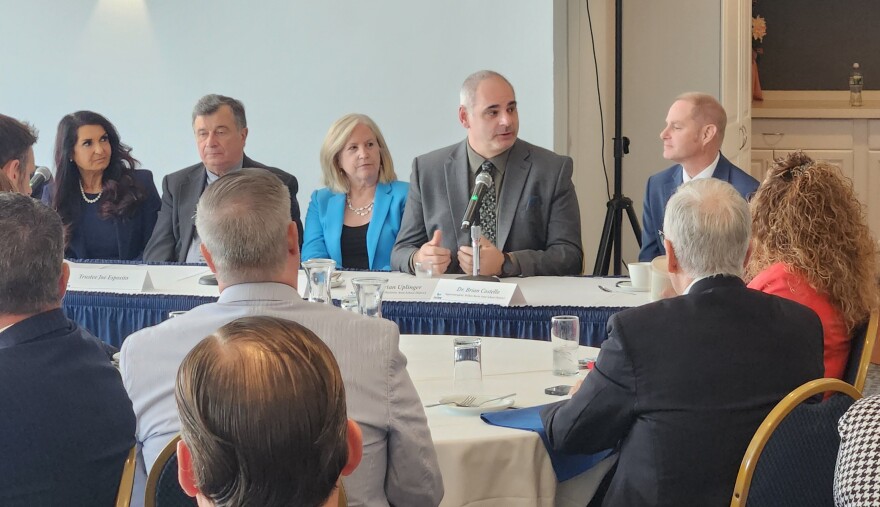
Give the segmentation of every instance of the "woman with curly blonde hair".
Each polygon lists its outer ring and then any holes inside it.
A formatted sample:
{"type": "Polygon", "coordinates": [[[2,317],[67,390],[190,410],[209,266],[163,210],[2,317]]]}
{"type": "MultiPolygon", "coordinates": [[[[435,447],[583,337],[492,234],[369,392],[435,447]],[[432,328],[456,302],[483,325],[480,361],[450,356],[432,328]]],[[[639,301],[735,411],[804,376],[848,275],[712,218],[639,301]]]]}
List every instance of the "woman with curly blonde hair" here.
{"type": "Polygon", "coordinates": [[[751,202],[753,233],[753,251],[746,271],[749,287],[796,301],[809,307],[817,313],[823,325],[825,377],[842,379],[850,349],[850,337],[853,329],[867,318],[870,312],[878,303],[876,244],[866,223],[863,209],[854,192],[851,182],[842,175],[837,167],[823,161],[814,161],[802,152],[798,151],[778,160],[770,170],[751,202]]]}

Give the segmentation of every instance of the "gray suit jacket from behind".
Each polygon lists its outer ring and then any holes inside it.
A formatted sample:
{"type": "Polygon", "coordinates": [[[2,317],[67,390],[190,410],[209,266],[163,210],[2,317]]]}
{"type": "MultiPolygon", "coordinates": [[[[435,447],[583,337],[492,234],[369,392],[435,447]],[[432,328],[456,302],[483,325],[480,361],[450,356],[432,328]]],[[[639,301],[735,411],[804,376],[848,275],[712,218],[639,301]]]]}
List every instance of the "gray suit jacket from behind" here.
{"type": "MultiPolygon", "coordinates": [[[[195,231],[194,219],[197,205],[206,185],[206,169],[203,163],[198,163],[165,176],[162,183],[162,203],[152,235],[144,250],[143,259],[149,262],[185,262],[195,231]]],[[[298,183],[295,177],[279,169],[262,164],[251,159],[244,155],[242,168],[264,168],[276,175],[289,189],[291,200],[291,218],[297,224],[300,246],[302,245],[303,231],[299,206],[296,198],[298,183]]]]}
{"type": "MultiPolygon", "coordinates": [[[[514,255],[521,269],[520,276],[579,274],[582,270],[583,255],[578,201],[572,181],[572,159],[517,139],[511,149],[505,170],[499,200],[499,218],[496,243],[501,251],[514,255]]],[[[391,256],[392,269],[411,273],[410,257],[433,236],[434,230],[442,230],[443,246],[452,252],[452,262],[447,271],[451,273],[461,272],[457,259],[458,246],[470,246],[469,232],[459,229],[471,194],[466,141],[417,157],[413,162],[409,192],[400,231],[391,256]]]]}
{"type": "Polygon", "coordinates": [[[271,316],[296,321],[314,332],[332,351],[339,365],[345,385],[348,417],[358,422],[363,432],[363,460],[352,475],[342,478],[350,506],[437,506],[442,499],[443,487],[438,463],[423,407],[406,368],[407,359],[399,349],[399,332],[396,324],[384,319],[368,318],[330,306],[304,301],[292,286],[276,283],[250,283],[230,286],[222,292],[218,302],[200,306],[181,316],[135,333],[124,341],[121,352],[120,370],[137,418],[136,436],[146,468],[151,467],[162,448],[180,429],[174,394],[176,373],[186,354],[203,338],[230,321],[247,316],[271,316]]]}

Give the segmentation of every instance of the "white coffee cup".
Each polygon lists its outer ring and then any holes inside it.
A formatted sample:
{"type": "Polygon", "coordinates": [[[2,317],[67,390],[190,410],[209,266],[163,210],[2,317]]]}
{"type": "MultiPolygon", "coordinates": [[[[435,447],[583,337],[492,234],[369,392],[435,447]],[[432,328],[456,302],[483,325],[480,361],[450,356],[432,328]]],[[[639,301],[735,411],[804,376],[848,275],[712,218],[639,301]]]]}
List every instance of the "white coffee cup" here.
{"type": "Polygon", "coordinates": [[[628,267],[631,283],[632,290],[646,291],[650,290],[652,283],[651,274],[652,276],[651,262],[638,262],[634,263],[628,263],[628,267]]]}
{"type": "Polygon", "coordinates": [[[657,257],[651,261],[651,277],[652,279],[650,300],[655,301],[659,300],[664,297],[664,293],[672,289],[671,281],[669,277],[667,263],[667,257],[664,255],[657,257]]]}

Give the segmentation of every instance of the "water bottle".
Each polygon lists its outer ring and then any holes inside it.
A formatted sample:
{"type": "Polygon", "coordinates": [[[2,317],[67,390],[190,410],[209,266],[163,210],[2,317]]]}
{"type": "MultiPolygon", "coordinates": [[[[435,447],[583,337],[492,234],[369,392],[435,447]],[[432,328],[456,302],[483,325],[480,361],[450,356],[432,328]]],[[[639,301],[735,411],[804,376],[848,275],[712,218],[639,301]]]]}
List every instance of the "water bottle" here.
{"type": "Polygon", "coordinates": [[[862,98],[863,78],[860,69],[859,63],[853,63],[852,70],[849,80],[850,92],[850,105],[856,107],[862,106],[862,98]]]}

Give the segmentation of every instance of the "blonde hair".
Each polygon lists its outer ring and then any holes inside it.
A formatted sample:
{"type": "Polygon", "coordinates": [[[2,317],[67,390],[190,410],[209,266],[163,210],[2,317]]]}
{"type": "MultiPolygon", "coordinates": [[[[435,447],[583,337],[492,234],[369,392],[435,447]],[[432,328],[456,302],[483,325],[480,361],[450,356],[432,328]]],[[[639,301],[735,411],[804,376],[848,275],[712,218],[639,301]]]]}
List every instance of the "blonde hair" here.
{"type": "Polygon", "coordinates": [[[326,135],[320,151],[320,161],[323,174],[323,182],[332,192],[347,193],[350,189],[350,183],[346,174],[338,162],[338,156],[351,136],[354,129],[359,125],[363,125],[369,128],[375,136],[379,147],[380,157],[379,183],[388,183],[397,180],[392,158],[386,142],[377,124],[367,115],[352,113],[344,116],[334,122],[329,129],[326,135]]]}
{"type": "Polygon", "coordinates": [[[851,181],[844,177],[836,166],[824,161],[814,161],[799,150],[776,160],[751,202],[754,248],[747,270],[748,279],[752,278],[772,264],[783,263],[787,269],[804,277],[814,289],[828,296],[834,307],[840,311],[848,331],[866,319],[869,313],[878,303],[876,245],[865,219],[863,207],[855,195],[851,181]]]}

